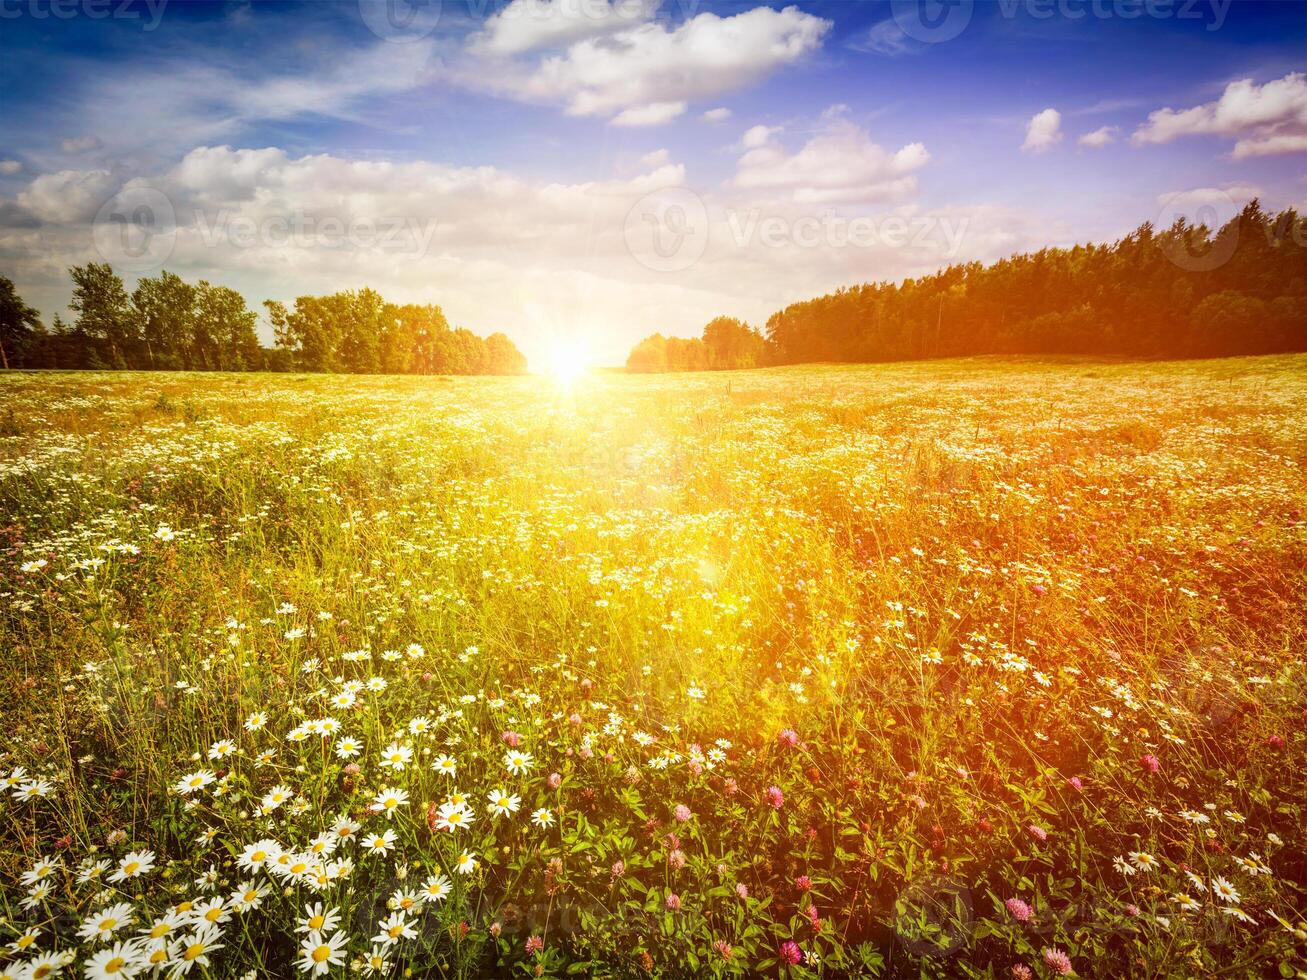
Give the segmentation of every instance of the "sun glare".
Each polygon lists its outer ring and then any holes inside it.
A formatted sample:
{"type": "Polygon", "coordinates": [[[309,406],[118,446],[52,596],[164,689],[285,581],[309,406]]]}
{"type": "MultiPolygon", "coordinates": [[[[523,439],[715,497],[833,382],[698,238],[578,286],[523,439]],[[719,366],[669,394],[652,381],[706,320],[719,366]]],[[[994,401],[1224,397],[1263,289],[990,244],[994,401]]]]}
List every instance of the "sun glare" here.
{"type": "Polygon", "coordinates": [[[560,383],[570,385],[574,383],[589,370],[593,363],[590,352],[583,346],[574,342],[563,341],[555,344],[549,352],[547,364],[547,373],[560,383]]]}

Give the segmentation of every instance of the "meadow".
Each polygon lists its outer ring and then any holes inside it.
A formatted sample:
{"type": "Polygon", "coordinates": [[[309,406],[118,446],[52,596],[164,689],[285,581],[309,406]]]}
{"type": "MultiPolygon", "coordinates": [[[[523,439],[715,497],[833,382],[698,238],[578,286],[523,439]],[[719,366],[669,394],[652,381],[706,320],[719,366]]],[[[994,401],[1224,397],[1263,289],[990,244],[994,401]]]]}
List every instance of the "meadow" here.
{"type": "Polygon", "coordinates": [[[0,977],[693,976],[1103,977],[1307,975],[1307,516],[1307,355],[1148,364],[988,359],[655,376],[594,373],[577,380],[112,373],[3,373],[0,394],[0,977]]]}

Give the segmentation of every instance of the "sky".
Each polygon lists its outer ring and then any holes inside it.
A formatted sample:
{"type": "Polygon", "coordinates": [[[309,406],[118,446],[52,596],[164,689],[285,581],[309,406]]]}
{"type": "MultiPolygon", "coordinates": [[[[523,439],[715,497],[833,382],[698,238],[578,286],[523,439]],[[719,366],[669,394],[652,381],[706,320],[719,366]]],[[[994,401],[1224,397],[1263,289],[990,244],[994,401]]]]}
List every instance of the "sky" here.
{"type": "Polygon", "coordinates": [[[509,335],[535,364],[564,347],[597,364],[619,364],[635,341],[653,332],[692,337],[717,314],[761,325],[782,306],[862,281],[899,280],[960,262],[1120,236],[1146,221],[1223,220],[1254,196],[1270,210],[1307,205],[1307,3],[1228,0],[962,0],[764,3],[753,0],[329,0],[305,4],[155,0],[0,0],[0,270],[47,319],[68,313],[69,265],[108,260],[129,284],[162,268],[240,290],[250,305],[371,285],[393,302],[437,302],[453,324],[509,335]]]}

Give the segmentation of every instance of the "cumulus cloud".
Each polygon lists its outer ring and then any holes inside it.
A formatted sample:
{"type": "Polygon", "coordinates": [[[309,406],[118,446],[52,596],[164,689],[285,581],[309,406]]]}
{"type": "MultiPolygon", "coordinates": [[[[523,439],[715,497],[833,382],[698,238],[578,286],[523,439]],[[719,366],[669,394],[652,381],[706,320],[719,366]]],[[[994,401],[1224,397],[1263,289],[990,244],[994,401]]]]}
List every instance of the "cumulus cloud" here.
{"type": "Polygon", "coordinates": [[[787,196],[797,203],[808,204],[902,200],[917,193],[917,179],[914,172],[929,162],[930,155],[921,143],[908,144],[894,152],[889,152],[873,142],[867,133],[852,123],[836,120],[797,151],[791,152],[774,139],[776,130],[760,126],[747,131],[744,142],[747,151],[739,161],[733,184],[736,188],[787,196]]]}
{"type": "Polygon", "coordinates": [[[468,43],[473,52],[489,56],[512,56],[543,48],[564,47],[582,40],[614,33],[651,19],[658,11],[660,0],[513,0],[505,8],[488,18],[482,30],[471,37],[468,43]]]}
{"type": "Polygon", "coordinates": [[[655,102],[642,106],[627,108],[613,117],[611,121],[613,125],[631,127],[653,126],[665,123],[683,114],[686,109],[686,103],[682,102],[661,103],[655,102]]]}
{"type": "Polygon", "coordinates": [[[1113,126],[1104,126],[1091,132],[1081,135],[1077,141],[1080,146],[1093,149],[1102,148],[1115,142],[1119,133],[1119,127],[1113,126]]]}
{"type": "Polygon", "coordinates": [[[20,161],[12,159],[0,160],[0,175],[13,175],[22,171],[23,166],[20,161]]]}
{"type": "Polygon", "coordinates": [[[1162,144],[1190,135],[1217,135],[1236,139],[1232,154],[1235,159],[1307,151],[1307,75],[1295,72],[1259,86],[1249,77],[1228,84],[1219,99],[1183,110],[1165,108],[1154,111],[1131,137],[1135,144],[1162,144]]]}
{"type": "Polygon", "coordinates": [[[716,123],[723,122],[731,118],[732,114],[730,109],[723,107],[717,107],[704,112],[701,117],[705,122],[716,123]]]}
{"type": "Polygon", "coordinates": [[[770,127],[760,124],[752,127],[746,131],[741,141],[742,146],[747,149],[754,149],[766,145],[772,137],[782,131],[782,127],[770,127]]]}
{"type": "Polygon", "coordinates": [[[608,117],[623,125],[652,125],[679,116],[689,101],[709,98],[748,86],[816,50],[833,24],[792,6],[779,10],[761,6],[727,17],[704,12],[674,27],[656,22],[617,24],[614,30],[577,39],[562,51],[536,60],[515,58],[487,61],[487,35],[477,34],[467,45],[464,58],[451,60],[444,68],[446,77],[455,84],[526,102],[561,105],[571,115],[608,117]]]}
{"type": "Polygon", "coordinates": [[[92,151],[102,148],[103,144],[99,138],[93,135],[62,139],[60,143],[60,148],[63,153],[70,155],[75,155],[92,151]]]}
{"type": "Polygon", "coordinates": [[[1039,153],[1046,152],[1062,140],[1061,115],[1055,108],[1046,108],[1032,117],[1027,125],[1026,136],[1021,148],[1025,152],[1039,153]]]}
{"type": "Polygon", "coordinates": [[[67,170],[36,177],[17,197],[17,202],[26,212],[42,221],[57,223],[89,222],[121,183],[109,171],[96,169],[87,171],[67,170]]]}

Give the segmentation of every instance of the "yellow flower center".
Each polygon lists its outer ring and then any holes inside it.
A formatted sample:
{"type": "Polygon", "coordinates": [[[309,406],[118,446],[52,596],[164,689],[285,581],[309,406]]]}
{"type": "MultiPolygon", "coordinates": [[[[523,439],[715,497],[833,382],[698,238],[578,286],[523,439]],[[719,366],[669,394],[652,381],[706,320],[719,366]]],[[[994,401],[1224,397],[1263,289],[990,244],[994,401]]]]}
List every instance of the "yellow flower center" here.
{"type": "Polygon", "coordinates": [[[403,930],[404,926],[401,924],[397,924],[389,928],[388,933],[389,937],[393,939],[399,937],[403,930]]]}
{"type": "Polygon", "coordinates": [[[160,938],[165,935],[170,931],[170,925],[164,921],[153,926],[148,934],[149,938],[154,939],[160,938]]]}
{"type": "Polygon", "coordinates": [[[324,944],[319,946],[312,951],[311,957],[314,963],[321,963],[327,960],[331,951],[329,946],[324,944]]]}
{"type": "Polygon", "coordinates": [[[317,915],[311,917],[308,921],[308,925],[312,931],[317,931],[321,929],[325,921],[325,916],[321,915],[317,915]]]}
{"type": "Polygon", "coordinates": [[[204,953],[206,946],[202,943],[193,943],[187,947],[183,954],[183,958],[187,961],[192,961],[204,953]]]}
{"type": "Polygon", "coordinates": [[[221,917],[223,910],[221,907],[215,907],[210,909],[205,912],[204,917],[207,922],[212,923],[217,922],[221,917]]]}
{"type": "Polygon", "coordinates": [[[139,862],[133,861],[127,863],[122,870],[125,875],[134,875],[140,866],[139,862]]]}
{"type": "Polygon", "coordinates": [[[125,958],[121,957],[114,957],[105,963],[104,968],[107,973],[115,973],[119,972],[126,962],[125,958]]]}

